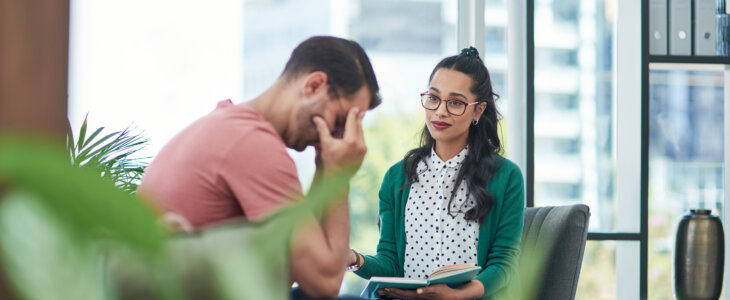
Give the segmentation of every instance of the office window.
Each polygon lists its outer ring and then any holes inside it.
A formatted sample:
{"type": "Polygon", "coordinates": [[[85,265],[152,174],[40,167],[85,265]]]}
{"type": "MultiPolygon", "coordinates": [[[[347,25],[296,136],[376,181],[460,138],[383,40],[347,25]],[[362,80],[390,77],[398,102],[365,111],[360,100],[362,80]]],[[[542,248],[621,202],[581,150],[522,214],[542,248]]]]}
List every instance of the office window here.
{"type": "Polygon", "coordinates": [[[555,49],[551,51],[551,56],[553,64],[560,66],[577,66],[578,62],[577,59],[577,55],[578,51],[575,49],[555,49]]]}
{"type": "Polygon", "coordinates": [[[579,104],[577,95],[573,94],[553,94],[552,97],[552,107],[559,110],[573,110],[577,109],[579,104]]]}
{"type": "Polygon", "coordinates": [[[613,241],[587,241],[581,268],[581,273],[576,293],[576,299],[607,300],[616,299],[616,248],[617,242],[613,241]],[[590,272],[594,269],[602,270],[600,272],[590,272]]]}
{"type": "Polygon", "coordinates": [[[105,1],[80,0],[71,2],[69,70],[69,120],[73,128],[78,129],[88,112],[89,126],[93,128],[105,126],[109,132],[132,126],[151,139],[148,149],[143,155],[153,156],[176,133],[189,123],[213,109],[217,101],[228,99],[239,102],[244,100],[244,59],[243,36],[244,4],[239,1],[194,2],[165,0],[149,2],[137,0],[123,1],[105,1]]]}
{"type": "MultiPolygon", "coordinates": [[[[612,232],[616,230],[615,193],[615,138],[612,128],[616,121],[613,88],[616,69],[613,59],[614,28],[617,17],[613,13],[616,3],[610,0],[535,0],[534,15],[534,107],[534,179],[534,206],[563,205],[581,203],[588,205],[591,211],[589,232],[612,232]]],[[[611,299],[616,297],[616,258],[618,241],[588,241],[579,283],[578,299],[611,299]],[[595,263],[588,266],[588,260],[595,263]]]]}
{"type": "MultiPolygon", "coordinates": [[[[485,2],[484,23],[484,29],[485,41],[482,56],[490,74],[494,91],[501,97],[497,102],[497,108],[503,116],[506,115],[507,103],[509,99],[507,88],[508,61],[507,52],[507,5],[505,0],[489,0],[485,2]]],[[[502,124],[506,124],[503,119],[502,124]]],[[[501,133],[506,135],[506,132],[501,133]]]]}
{"type": "Polygon", "coordinates": [[[536,187],[536,192],[539,192],[551,195],[556,198],[552,201],[556,205],[567,205],[581,202],[581,186],[577,184],[561,182],[551,182],[546,180],[536,187]]]}
{"type": "Polygon", "coordinates": [[[506,27],[487,26],[485,29],[486,41],[486,46],[485,51],[488,53],[502,53],[506,52],[506,27]]]}
{"type": "Polygon", "coordinates": [[[492,84],[493,90],[500,96],[500,100],[497,102],[504,102],[505,100],[507,88],[506,81],[506,74],[502,73],[504,72],[498,68],[488,69],[490,73],[490,77],[492,84]]]}
{"type": "Polygon", "coordinates": [[[437,55],[442,52],[443,38],[442,32],[445,28],[445,22],[442,17],[442,3],[438,2],[418,1],[411,3],[407,1],[389,1],[378,0],[374,1],[361,1],[357,12],[359,17],[351,20],[350,25],[351,37],[362,42],[362,47],[375,51],[428,53],[437,55]]]}
{"type": "MultiPolygon", "coordinates": [[[[578,48],[571,49],[567,49],[550,46],[547,46],[543,48],[535,48],[535,58],[536,67],[557,68],[574,68],[578,67],[578,48]]],[[[573,74],[573,76],[577,76],[579,74],[573,74]]]]}
{"type": "Polygon", "coordinates": [[[611,89],[615,67],[604,52],[612,53],[614,16],[608,14],[607,5],[603,0],[593,1],[581,1],[571,8],[563,8],[567,2],[557,0],[547,1],[538,2],[535,8],[535,185],[535,206],[550,205],[564,197],[568,200],[573,200],[571,196],[580,195],[581,201],[591,207],[592,215],[590,227],[591,231],[613,231],[613,210],[603,210],[602,207],[610,207],[613,202],[613,147],[607,147],[614,139],[604,130],[616,121],[613,112],[613,98],[611,89]],[[595,14],[582,15],[579,23],[573,23],[573,29],[556,34],[566,24],[557,24],[553,19],[540,17],[547,15],[570,15],[577,19],[577,11],[595,10],[595,14]],[[559,183],[563,186],[579,186],[581,193],[566,193],[564,189],[538,188],[543,182],[554,185],[559,183]],[[569,141],[574,141],[569,146],[555,147],[569,141]],[[594,30],[578,30],[578,26],[594,30]],[[542,38],[549,35],[550,39],[542,38]],[[569,13],[563,10],[574,11],[569,13]]]}
{"type": "Polygon", "coordinates": [[[724,102],[723,71],[702,70],[703,66],[685,68],[654,66],[649,75],[649,128],[649,216],[648,291],[651,299],[668,299],[672,298],[673,259],[677,226],[683,215],[691,209],[708,209],[722,217],[724,201],[724,161],[723,156],[724,146],[724,102]]]}
{"type": "Polygon", "coordinates": [[[576,94],[556,93],[541,93],[535,96],[543,101],[535,102],[535,111],[546,111],[551,110],[557,113],[576,113],[579,107],[579,99],[576,94]]]}
{"type": "Polygon", "coordinates": [[[578,153],[580,150],[580,145],[581,141],[578,139],[564,139],[566,140],[555,139],[554,141],[556,150],[562,153],[578,153]]]}
{"type": "Polygon", "coordinates": [[[569,26],[574,26],[578,24],[579,13],[579,9],[585,4],[578,0],[553,0],[552,5],[553,15],[556,22],[569,23],[569,26]]]}

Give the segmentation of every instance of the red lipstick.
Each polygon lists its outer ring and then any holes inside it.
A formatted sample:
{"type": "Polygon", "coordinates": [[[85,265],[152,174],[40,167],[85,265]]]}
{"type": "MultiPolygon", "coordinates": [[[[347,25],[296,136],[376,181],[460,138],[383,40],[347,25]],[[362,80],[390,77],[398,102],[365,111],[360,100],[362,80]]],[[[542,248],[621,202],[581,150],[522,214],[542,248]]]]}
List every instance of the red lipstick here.
{"type": "Polygon", "coordinates": [[[443,130],[448,128],[452,125],[447,123],[438,121],[433,121],[431,122],[434,128],[438,130],[443,130]]]}

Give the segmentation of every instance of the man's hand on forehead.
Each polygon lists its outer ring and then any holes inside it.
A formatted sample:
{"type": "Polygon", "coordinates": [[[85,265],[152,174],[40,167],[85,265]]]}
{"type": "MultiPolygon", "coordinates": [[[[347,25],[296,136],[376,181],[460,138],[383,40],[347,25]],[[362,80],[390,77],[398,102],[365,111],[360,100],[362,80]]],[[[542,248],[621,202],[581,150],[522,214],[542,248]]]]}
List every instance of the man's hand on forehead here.
{"type": "Polygon", "coordinates": [[[319,155],[324,169],[329,172],[347,168],[359,169],[367,150],[364,139],[362,126],[362,122],[365,112],[361,112],[359,108],[355,107],[348,111],[343,130],[334,133],[328,128],[327,124],[322,117],[316,115],[313,119],[319,134],[319,155]]]}

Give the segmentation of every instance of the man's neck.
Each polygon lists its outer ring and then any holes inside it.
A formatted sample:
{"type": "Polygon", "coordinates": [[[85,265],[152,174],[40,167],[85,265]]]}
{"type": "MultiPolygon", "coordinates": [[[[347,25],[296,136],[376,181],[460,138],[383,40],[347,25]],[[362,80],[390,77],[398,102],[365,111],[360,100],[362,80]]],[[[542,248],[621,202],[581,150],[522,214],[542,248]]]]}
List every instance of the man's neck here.
{"type": "Polygon", "coordinates": [[[248,102],[248,104],[258,110],[266,121],[272,124],[278,135],[284,138],[287,130],[291,110],[293,107],[289,101],[294,98],[287,94],[292,91],[289,91],[284,83],[282,78],[280,78],[270,87],[260,95],[248,102]]]}

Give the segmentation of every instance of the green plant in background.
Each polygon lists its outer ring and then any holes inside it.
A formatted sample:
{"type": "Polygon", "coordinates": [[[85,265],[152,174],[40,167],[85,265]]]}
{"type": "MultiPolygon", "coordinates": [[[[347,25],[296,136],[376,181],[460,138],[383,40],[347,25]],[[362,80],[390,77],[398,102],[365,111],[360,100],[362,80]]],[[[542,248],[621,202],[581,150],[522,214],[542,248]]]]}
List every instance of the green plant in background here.
{"type": "Polygon", "coordinates": [[[80,128],[76,142],[70,126],[67,132],[66,147],[72,165],[76,167],[93,169],[98,171],[101,177],[113,183],[120,189],[130,194],[135,194],[139,182],[148,164],[148,157],[136,158],[132,156],[143,149],[150,140],[140,135],[131,133],[129,127],[122,131],[117,131],[100,136],[105,127],[100,127],[87,136],[87,115],[80,128]]]}
{"type": "Polygon", "coordinates": [[[44,140],[0,134],[0,182],[7,194],[0,193],[0,251],[1,269],[17,296],[23,299],[286,299],[289,293],[287,269],[291,234],[309,210],[319,217],[347,184],[345,175],[324,178],[321,184],[312,188],[306,200],[286,207],[259,223],[234,222],[189,234],[170,234],[159,224],[157,216],[144,201],[121,190],[113,183],[100,177],[97,169],[75,167],[68,163],[68,154],[61,146],[44,140]]]}
{"type": "Polygon", "coordinates": [[[137,252],[157,257],[162,251],[164,233],[158,225],[155,213],[144,203],[130,200],[129,194],[122,191],[106,180],[99,177],[97,170],[73,167],[68,161],[68,155],[60,145],[45,140],[20,136],[0,135],[0,181],[9,193],[0,196],[0,255],[4,268],[0,272],[4,272],[20,299],[99,299],[102,289],[99,273],[100,249],[93,242],[103,240],[124,245],[137,252]]]}

